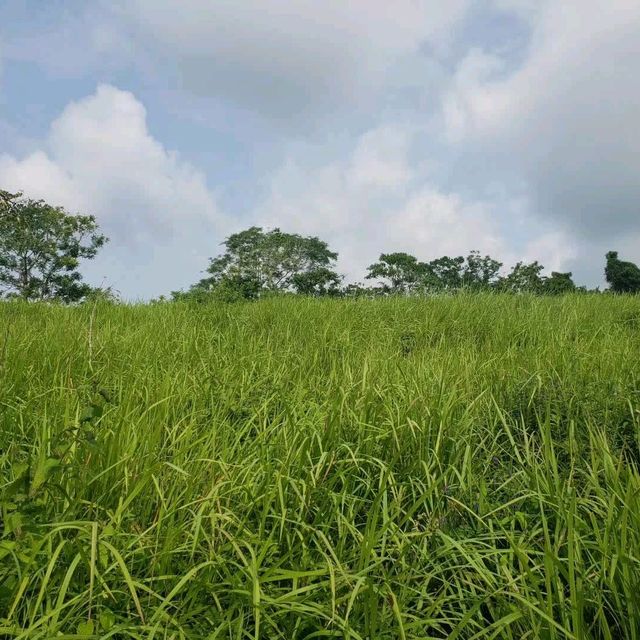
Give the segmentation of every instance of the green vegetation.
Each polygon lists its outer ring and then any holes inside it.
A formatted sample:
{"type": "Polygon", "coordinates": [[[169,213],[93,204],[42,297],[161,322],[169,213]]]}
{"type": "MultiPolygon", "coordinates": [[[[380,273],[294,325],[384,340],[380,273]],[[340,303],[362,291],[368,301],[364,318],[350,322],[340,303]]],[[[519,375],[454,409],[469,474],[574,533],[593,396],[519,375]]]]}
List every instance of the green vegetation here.
{"type": "Polygon", "coordinates": [[[20,194],[13,194],[0,190],[0,297],[18,297],[26,300],[76,302],[92,294],[94,290],[84,282],[78,269],[81,259],[92,259],[107,241],[106,237],[98,232],[98,226],[93,216],[71,215],[61,207],[54,207],[40,200],[23,199],[20,194]]]}
{"type": "Polygon", "coordinates": [[[453,296],[344,300],[283,297],[233,305],[174,303],[132,306],[96,302],[75,307],[8,302],[0,304],[0,636],[4,638],[347,638],[356,639],[481,638],[608,639],[640,637],[640,366],[640,299],[633,296],[464,294],[453,296]]]}
{"type": "Polygon", "coordinates": [[[640,292],[640,268],[636,265],[630,262],[618,260],[618,253],[614,251],[610,251],[606,255],[605,277],[610,286],[611,290],[616,293],[636,293],[640,292]]]}
{"type": "Polygon", "coordinates": [[[232,235],[223,243],[226,250],[224,254],[210,260],[206,278],[202,279],[187,292],[172,292],[175,300],[216,300],[230,302],[242,300],[256,299],[266,294],[290,292],[306,295],[328,295],[337,293],[341,278],[332,268],[338,255],[329,249],[327,244],[316,237],[303,237],[297,234],[289,234],[277,229],[265,232],[260,227],[251,227],[246,230],[232,235]]]}
{"type": "MultiPolygon", "coordinates": [[[[502,263],[473,249],[467,256],[444,256],[424,263],[406,252],[382,253],[378,261],[368,266],[365,280],[378,280],[376,285],[367,287],[360,283],[342,284],[344,277],[335,270],[338,256],[321,238],[284,232],[277,228],[265,231],[260,227],[253,226],[224,239],[225,252],[209,261],[205,276],[186,291],[172,291],[171,300],[185,303],[240,302],[283,294],[296,294],[308,297],[344,297],[348,298],[407,295],[418,296],[446,293],[494,292],[523,294],[559,295],[588,290],[575,285],[572,272],[551,272],[550,276],[543,275],[544,266],[537,261],[530,263],[519,262],[507,273],[501,275],[502,263]]],[[[111,286],[95,288],[83,282],[79,268],[82,260],[93,259],[108,240],[92,215],[70,214],[62,208],[0,189],[0,298],[71,303],[119,300],[111,286]]],[[[619,260],[617,251],[606,253],[605,278],[612,293],[640,293],[640,268],[632,263],[619,260]]]]}

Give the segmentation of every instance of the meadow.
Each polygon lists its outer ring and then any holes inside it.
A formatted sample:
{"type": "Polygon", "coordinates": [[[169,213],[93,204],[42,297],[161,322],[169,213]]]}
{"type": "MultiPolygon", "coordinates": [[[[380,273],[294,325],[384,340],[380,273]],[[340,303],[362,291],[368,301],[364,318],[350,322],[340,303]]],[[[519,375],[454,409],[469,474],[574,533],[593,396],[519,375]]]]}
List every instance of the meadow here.
{"type": "Polygon", "coordinates": [[[247,304],[51,305],[0,303],[0,638],[415,639],[640,639],[640,297],[584,294],[550,298],[495,294],[412,299],[336,300],[277,298],[247,304]]]}

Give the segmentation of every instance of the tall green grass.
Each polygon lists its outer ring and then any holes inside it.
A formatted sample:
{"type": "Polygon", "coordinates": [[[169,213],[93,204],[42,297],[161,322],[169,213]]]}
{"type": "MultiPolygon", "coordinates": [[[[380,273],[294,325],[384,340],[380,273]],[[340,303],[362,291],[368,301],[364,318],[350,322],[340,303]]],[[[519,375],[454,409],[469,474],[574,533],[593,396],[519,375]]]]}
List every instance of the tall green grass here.
{"type": "Polygon", "coordinates": [[[555,298],[480,295],[420,300],[326,301],[279,299],[244,305],[190,307],[181,305],[58,307],[0,304],[0,638],[301,638],[402,639],[640,638],[640,298],[584,295],[555,298]]]}

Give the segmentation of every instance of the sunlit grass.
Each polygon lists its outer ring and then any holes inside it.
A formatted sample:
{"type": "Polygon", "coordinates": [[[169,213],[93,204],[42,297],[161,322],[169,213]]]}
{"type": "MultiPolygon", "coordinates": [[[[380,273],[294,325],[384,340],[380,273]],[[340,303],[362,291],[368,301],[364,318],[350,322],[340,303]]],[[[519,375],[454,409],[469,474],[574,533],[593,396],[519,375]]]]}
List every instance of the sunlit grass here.
{"type": "Polygon", "coordinates": [[[227,638],[604,638],[640,638],[640,299],[592,294],[555,298],[486,295],[428,299],[329,301],[275,299],[247,305],[193,306],[180,305],[63,307],[0,304],[0,479],[3,529],[0,540],[0,637],[227,638]]]}

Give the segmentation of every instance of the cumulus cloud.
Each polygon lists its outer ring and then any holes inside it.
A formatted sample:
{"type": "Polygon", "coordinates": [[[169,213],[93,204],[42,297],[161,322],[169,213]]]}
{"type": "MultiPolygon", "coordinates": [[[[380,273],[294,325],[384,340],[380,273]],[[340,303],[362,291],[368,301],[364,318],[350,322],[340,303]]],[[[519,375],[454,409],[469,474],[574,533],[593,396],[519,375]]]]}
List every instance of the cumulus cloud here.
{"type": "MultiPolygon", "coordinates": [[[[638,228],[640,193],[640,90],[637,61],[640,56],[640,4],[634,0],[613,0],[604,4],[596,0],[570,1],[543,0],[533,9],[528,2],[515,2],[530,22],[532,31],[528,54],[523,65],[507,77],[501,77],[500,60],[483,52],[472,51],[460,63],[443,106],[444,118],[449,139],[470,145],[476,144],[499,159],[498,167],[518,168],[527,184],[535,211],[590,241],[599,238],[613,242],[638,228]]],[[[514,0],[502,0],[507,9],[514,0]]]]}
{"type": "MultiPolygon", "coordinates": [[[[132,94],[108,85],[100,85],[93,95],[69,104],[52,124],[43,148],[21,158],[0,154],[0,183],[13,190],[23,190],[31,196],[65,206],[70,209],[95,214],[101,226],[114,242],[104,253],[116,264],[123,260],[129,266],[134,263],[152,275],[155,268],[168,266],[159,263],[174,251],[179,240],[182,252],[188,239],[192,240],[189,253],[203,246],[203,238],[211,245],[211,237],[223,223],[223,217],[202,173],[165,148],[149,133],[145,108],[132,94]]],[[[181,284],[179,264],[175,266],[179,277],[171,276],[167,285],[181,284]]]]}
{"type": "Polygon", "coordinates": [[[49,199],[56,203],[62,203],[72,209],[84,209],[87,200],[78,190],[71,176],[54,161],[43,151],[37,151],[21,160],[7,155],[0,155],[0,180],[9,190],[26,192],[33,198],[49,199]]]}
{"type": "Polygon", "coordinates": [[[272,176],[269,197],[253,212],[253,218],[266,226],[280,226],[302,233],[318,235],[328,240],[340,253],[340,265],[350,279],[362,279],[366,269],[382,252],[407,251],[423,259],[431,259],[445,254],[456,255],[475,249],[509,258],[513,257],[507,246],[491,202],[469,202],[457,193],[441,190],[410,162],[411,132],[394,127],[382,126],[364,133],[345,158],[319,166],[305,166],[301,160],[290,159],[272,176]]]}

